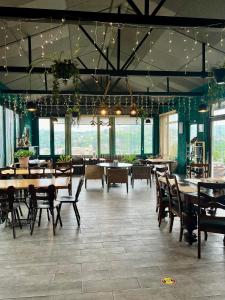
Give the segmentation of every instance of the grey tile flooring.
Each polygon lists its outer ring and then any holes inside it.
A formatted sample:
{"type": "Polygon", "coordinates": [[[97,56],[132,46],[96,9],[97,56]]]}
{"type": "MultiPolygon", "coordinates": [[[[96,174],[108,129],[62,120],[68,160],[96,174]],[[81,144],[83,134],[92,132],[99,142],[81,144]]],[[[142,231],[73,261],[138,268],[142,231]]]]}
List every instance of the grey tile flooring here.
{"type": "MultiPolygon", "coordinates": [[[[80,196],[80,201],[78,205],[81,217],[81,227],[78,228],[71,205],[64,205],[62,209],[63,228],[57,228],[57,235],[53,238],[51,225],[47,221],[47,216],[43,214],[41,228],[35,226],[34,235],[30,236],[29,227],[24,226],[23,230],[17,229],[17,238],[13,241],[11,228],[0,225],[0,299],[39,300],[148,300],[172,299],[215,300],[225,299],[225,252],[222,235],[209,234],[208,241],[202,243],[202,260],[197,260],[197,245],[188,246],[185,242],[179,243],[179,222],[175,220],[173,232],[168,234],[168,220],[163,221],[161,228],[158,228],[157,217],[155,210],[155,185],[151,188],[147,186],[145,181],[135,182],[135,187],[126,194],[126,190],[123,185],[110,189],[109,193],[94,182],[90,180],[87,190],[83,189],[80,196]],[[160,281],[167,276],[172,276],[176,281],[176,286],[163,286],[160,281]]],[[[78,178],[74,178],[73,188],[76,189],[78,178]]],[[[60,190],[60,194],[66,193],[60,190]]]]}

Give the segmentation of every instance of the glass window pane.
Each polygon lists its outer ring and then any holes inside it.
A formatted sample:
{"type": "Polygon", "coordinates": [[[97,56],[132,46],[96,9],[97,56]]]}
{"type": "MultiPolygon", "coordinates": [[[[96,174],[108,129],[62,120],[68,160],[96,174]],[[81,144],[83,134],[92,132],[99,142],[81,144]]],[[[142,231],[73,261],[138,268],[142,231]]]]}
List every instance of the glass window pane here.
{"type": "Polygon", "coordinates": [[[218,176],[225,176],[225,120],[220,120],[218,121],[213,121],[212,125],[212,170],[213,176],[217,177],[218,176]]]}
{"type": "Polygon", "coordinates": [[[144,153],[149,153],[149,154],[153,152],[152,137],[153,139],[153,121],[151,118],[151,123],[147,124],[145,122],[144,127],[144,153]]]}
{"type": "Polygon", "coordinates": [[[107,125],[109,121],[109,118],[100,118],[100,122],[101,121],[106,125],[100,125],[100,154],[109,154],[109,131],[110,127],[108,126],[107,125]]]}
{"type": "Polygon", "coordinates": [[[168,139],[169,145],[169,158],[174,159],[177,157],[178,143],[178,123],[169,123],[169,135],[168,139]]]}
{"type": "Polygon", "coordinates": [[[13,163],[14,161],[14,113],[13,111],[6,108],[5,111],[5,116],[6,134],[6,165],[9,165],[13,163]]]}
{"type": "Polygon", "coordinates": [[[3,108],[4,107],[0,106],[0,136],[3,138],[0,138],[0,166],[3,167],[4,163],[4,146],[3,131],[3,108]]]}
{"type": "Polygon", "coordinates": [[[71,133],[72,155],[91,155],[95,156],[97,152],[97,126],[94,126],[90,125],[91,118],[82,118],[79,125],[77,126],[72,126],[71,129],[71,133]]]}
{"type": "Polygon", "coordinates": [[[42,155],[50,155],[50,119],[48,118],[39,118],[39,154],[42,155]]]}
{"type": "Polygon", "coordinates": [[[54,122],[53,124],[54,128],[54,154],[57,155],[65,154],[65,119],[63,118],[57,118],[58,120],[58,122],[54,122]]]}
{"type": "Polygon", "coordinates": [[[116,118],[115,121],[115,125],[116,147],[116,155],[135,154],[140,154],[141,152],[141,123],[139,119],[137,123],[136,122],[136,118],[124,117],[120,117],[122,118],[116,118]]]}
{"type": "Polygon", "coordinates": [[[178,114],[173,114],[169,115],[169,122],[177,122],[178,120],[178,114]]]}
{"type": "Polygon", "coordinates": [[[20,119],[18,114],[15,115],[16,121],[16,139],[17,141],[20,136],[20,119]]]}
{"type": "Polygon", "coordinates": [[[190,142],[195,138],[197,137],[197,124],[190,124],[190,142]]]}

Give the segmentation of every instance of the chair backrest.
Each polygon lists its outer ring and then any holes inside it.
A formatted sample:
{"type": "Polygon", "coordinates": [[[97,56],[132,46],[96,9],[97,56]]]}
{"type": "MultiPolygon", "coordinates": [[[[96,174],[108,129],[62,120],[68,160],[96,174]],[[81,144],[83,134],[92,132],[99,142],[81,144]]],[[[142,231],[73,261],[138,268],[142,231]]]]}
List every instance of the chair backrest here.
{"type": "Polygon", "coordinates": [[[15,188],[13,186],[9,186],[7,189],[7,190],[8,206],[10,211],[14,210],[13,209],[13,204],[15,201],[15,188]]]}
{"type": "Polygon", "coordinates": [[[97,159],[93,158],[88,158],[90,159],[85,160],[85,165],[95,165],[100,162],[100,160],[96,158],[97,159]]]}
{"type": "Polygon", "coordinates": [[[101,167],[94,165],[86,165],[85,168],[85,178],[88,179],[102,179],[102,178],[104,174],[104,169],[101,167]]]}
{"type": "Polygon", "coordinates": [[[84,159],[81,157],[77,156],[73,156],[72,159],[72,165],[83,165],[84,163],[84,159]]]}
{"type": "Polygon", "coordinates": [[[55,171],[54,175],[56,176],[54,177],[72,177],[73,170],[72,165],[72,161],[68,161],[70,162],[56,162],[54,166],[55,171]]]}
{"type": "Polygon", "coordinates": [[[56,189],[54,185],[50,185],[46,188],[37,188],[33,186],[35,185],[29,185],[30,202],[30,208],[37,208],[37,202],[40,200],[48,201],[50,208],[53,208],[53,204],[55,199],[56,199],[56,189]]]}
{"type": "Polygon", "coordinates": [[[191,179],[193,173],[199,176],[199,177],[203,177],[208,178],[209,176],[209,164],[205,163],[206,164],[202,163],[192,163],[190,166],[189,171],[189,175],[191,179]]]}
{"type": "Polygon", "coordinates": [[[171,209],[173,210],[174,206],[177,212],[178,210],[179,215],[182,216],[183,207],[180,194],[179,187],[176,176],[171,174],[172,175],[168,175],[167,173],[166,177],[168,192],[169,197],[169,201],[170,209],[171,209]]]}
{"type": "Polygon", "coordinates": [[[82,176],[79,181],[77,188],[77,190],[75,196],[75,201],[78,202],[79,197],[84,181],[84,176],[82,176]]]}
{"type": "Polygon", "coordinates": [[[41,178],[46,177],[45,168],[46,167],[37,167],[39,166],[31,167],[29,166],[28,170],[29,172],[29,178],[32,179],[41,178]]]}
{"type": "Polygon", "coordinates": [[[218,208],[225,209],[225,183],[215,183],[203,182],[199,182],[198,185],[198,209],[200,214],[201,212],[201,208],[205,208],[209,207],[214,208],[218,208]]]}
{"type": "Polygon", "coordinates": [[[107,171],[107,182],[110,183],[127,183],[128,181],[128,169],[124,168],[108,168],[107,171]]]}
{"type": "Polygon", "coordinates": [[[135,179],[150,179],[151,177],[151,168],[147,166],[133,166],[131,170],[132,174],[132,178],[135,179]]]}
{"type": "Polygon", "coordinates": [[[164,176],[169,173],[169,170],[167,166],[160,166],[162,167],[157,166],[156,168],[155,166],[155,172],[159,172],[157,173],[161,176],[164,176]]]}
{"type": "Polygon", "coordinates": [[[156,195],[160,202],[161,201],[162,201],[163,194],[162,193],[162,189],[159,181],[159,177],[160,175],[156,172],[155,171],[156,186],[156,195]]]}

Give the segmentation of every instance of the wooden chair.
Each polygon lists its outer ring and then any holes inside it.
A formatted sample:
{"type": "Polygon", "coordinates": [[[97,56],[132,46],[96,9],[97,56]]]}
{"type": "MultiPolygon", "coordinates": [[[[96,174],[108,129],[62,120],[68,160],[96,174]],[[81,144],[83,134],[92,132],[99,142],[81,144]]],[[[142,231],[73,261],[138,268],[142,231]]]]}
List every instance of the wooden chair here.
{"type": "Polygon", "coordinates": [[[102,188],[104,188],[104,168],[94,165],[86,165],[85,168],[85,190],[87,187],[87,180],[96,180],[100,179],[102,183],[102,188]]]}
{"type": "MultiPolygon", "coordinates": [[[[6,214],[10,213],[11,215],[11,224],[13,232],[13,237],[15,240],[16,236],[15,228],[18,220],[18,223],[21,230],[22,228],[22,226],[20,218],[18,208],[19,210],[19,204],[16,200],[15,193],[16,191],[14,187],[13,186],[9,186],[11,187],[8,187],[5,200],[5,204],[6,214]]],[[[1,199],[1,203],[3,203],[4,199],[2,197],[1,199]]]]}
{"type": "Polygon", "coordinates": [[[108,168],[107,171],[107,190],[109,193],[109,189],[111,184],[122,183],[126,183],[127,192],[128,194],[128,169],[122,168],[108,168]]]}
{"type": "Polygon", "coordinates": [[[194,174],[194,177],[201,178],[201,177],[208,178],[209,176],[209,164],[197,163],[192,163],[194,164],[190,164],[189,169],[189,176],[191,179],[194,174]]]}
{"type": "Polygon", "coordinates": [[[161,186],[159,179],[160,175],[156,172],[155,171],[156,185],[156,212],[158,212],[158,224],[160,228],[161,224],[161,223],[165,216],[169,211],[169,199],[168,195],[165,193],[165,189],[161,186]],[[167,209],[168,207],[168,210],[165,209],[167,209]]]}
{"type": "MultiPolygon", "coordinates": [[[[214,214],[208,214],[207,209],[209,208],[213,208],[216,210],[221,210],[225,211],[225,183],[207,183],[199,182],[198,185],[198,258],[201,258],[201,231],[206,233],[210,232],[214,233],[225,234],[225,216],[218,216],[214,214]]],[[[207,233],[205,236],[205,240],[207,240],[207,233]]],[[[225,247],[225,236],[223,242],[225,247]]]]}
{"type": "Polygon", "coordinates": [[[168,190],[169,198],[169,211],[170,221],[169,232],[172,232],[173,225],[174,219],[175,217],[179,217],[180,221],[180,234],[179,239],[180,243],[182,241],[184,225],[183,218],[184,211],[183,209],[183,205],[181,200],[179,188],[176,176],[174,175],[166,175],[167,186],[168,190]]]}
{"type": "MultiPolygon", "coordinates": [[[[67,203],[71,203],[73,206],[74,211],[77,221],[78,226],[80,226],[80,215],[77,206],[77,202],[79,201],[79,197],[84,181],[84,177],[82,176],[79,181],[76,192],[75,197],[69,196],[63,196],[58,200],[60,203],[59,208],[59,212],[61,212],[61,210],[62,204],[67,203]]],[[[62,221],[57,216],[56,223],[56,227],[58,223],[59,220],[62,228],[62,221]]],[[[59,215],[60,217],[60,214],[59,215]]]]}
{"type": "Polygon", "coordinates": [[[68,161],[70,162],[56,162],[54,166],[55,171],[54,176],[57,177],[69,177],[68,192],[71,197],[72,193],[72,176],[73,174],[72,161],[68,161]]]}
{"type": "Polygon", "coordinates": [[[134,186],[134,180],[137,179],[147,179],[147,185],[149,180],[150,184],[151,187],[151,168],[147,166],[143,165],[141,167],[141,165],[139,166],[133,166],[131,169],[131,181],[132,189],[134,186]]]}
{"type": "Polygon", "coordinates": [[[84,159],[81,157],[77,156],[73,156],[72,159],[72,163],[73,171],[75,175],[83,175],[84,173],[84,159]]]}
{"type": "Polygon", "coordinates": [[[36,188],[32,185],[30,185],[29,188],[30,199],[30,203],[29,208],[30,206],[29,216],[31,223],[31,229],[30,233],[32,236],[38,212],[39,210],[39,217],[38,226],[40,226],[41,222],[41,221],[42,210],[46,210],[49,211],[52,218],[53,233],[55,236],[55,208],[57,212],[57,218],[61,221],[59,206],[60,204],[56,199],[56,190],[54,185],[50,185],[47,189],[43,188],[36,188]]]}

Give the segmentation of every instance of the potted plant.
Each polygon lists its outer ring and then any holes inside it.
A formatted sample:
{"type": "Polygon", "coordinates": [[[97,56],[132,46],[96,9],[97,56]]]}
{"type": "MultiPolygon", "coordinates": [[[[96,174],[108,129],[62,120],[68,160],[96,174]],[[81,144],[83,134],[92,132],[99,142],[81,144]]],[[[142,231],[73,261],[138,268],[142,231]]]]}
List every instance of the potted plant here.
{"type": "Polygon", "coordinates": [[[146,119],[149,115],[147,111],[142,107],[139,109],[138,110],[138,117],[144,119],[146,119]]]}
{"type": "Polygon", "coordinates": [[[18,159],[19,161],[20,167],[23,168],[28,168],[29,161],[30,155],[31,157],[34,153],[31,151],[23,149],[19,149],[18,151],[14,153],[14,157],[18,159]]]}
{"type": "Polygon", "coordinates": [[[71,114],[73,118],[75,118],[79,119],[80,115],[80,109],[79,105],[77,105],[71,108],[68,108],[67,110],[67,114],[71,114]]]}
{"type": "Polygon", "coordinates": [[[72,156],[70,155],[60,155],[60,156],[57,161],[58,162],[63,162],[61,163],[70,162],[72,160],[72,156]]]}

